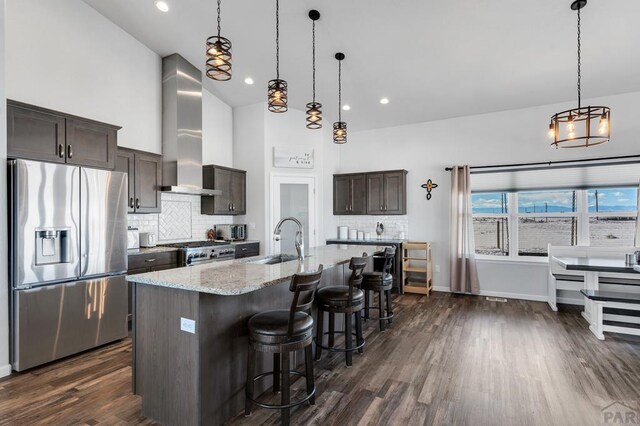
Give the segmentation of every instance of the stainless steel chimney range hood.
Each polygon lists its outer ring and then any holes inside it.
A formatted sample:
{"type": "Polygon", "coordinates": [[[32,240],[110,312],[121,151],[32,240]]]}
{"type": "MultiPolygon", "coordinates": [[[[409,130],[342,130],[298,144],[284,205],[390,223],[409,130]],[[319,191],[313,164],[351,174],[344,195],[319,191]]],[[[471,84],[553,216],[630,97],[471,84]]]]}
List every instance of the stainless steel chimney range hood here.
{"type": "Polygon", "coordinates": [[[177,53],[163,58],[162,62],[163,72],[162,91],[163,107],[162,118],[163,180],[161,191],[179,194],[210,196],[221,195],[221,190],[202,189],[202,72],[177,53]]]}

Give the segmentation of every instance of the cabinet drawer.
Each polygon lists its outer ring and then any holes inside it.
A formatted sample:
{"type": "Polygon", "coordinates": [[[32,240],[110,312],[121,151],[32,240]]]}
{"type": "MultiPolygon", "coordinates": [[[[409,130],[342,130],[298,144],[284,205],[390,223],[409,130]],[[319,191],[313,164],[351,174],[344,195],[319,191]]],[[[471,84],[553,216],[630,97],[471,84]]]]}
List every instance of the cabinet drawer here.
{"type": "Polygon", "coordinates": [[[245,244],[240,244],[236,245],[235,254],[235,258],[237,259],[259,255],[259,243],[249,243],[245,244]]]}
{"type": "Polygon", "coordinates": [[[178,251],[174,251],[170,252],[154,253],[130,255],[128,257],[128,269],[131,270],[141,268],[156,268],[160,266],[177,267],[178,261],[178,251]]]}

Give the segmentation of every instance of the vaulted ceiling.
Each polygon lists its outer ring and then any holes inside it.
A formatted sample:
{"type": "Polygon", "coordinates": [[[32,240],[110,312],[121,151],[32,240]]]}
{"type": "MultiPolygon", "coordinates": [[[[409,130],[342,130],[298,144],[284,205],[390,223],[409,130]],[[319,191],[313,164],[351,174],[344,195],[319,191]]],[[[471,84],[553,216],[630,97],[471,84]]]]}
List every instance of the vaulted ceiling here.
{"type": "MultiPolygon", "coordinates": [[[[567,101],[576,98],[576,12],[570,10],[570,0],[515,1],[511,0],[333,0],[280,0],[281,42],[281,77],[289,82],[290,107],[302,110],[311,99],[311,22],[307,16],[308,9],[316,8],[323,14],[317,24],[318,99],[324,106],[328,122],[337,116],[337,66],[334,53],[340,51],[347,55],[343,65],[343,101],[353,108],[342,114],[352,130],[369,129],[567,101]],[[380,97],[389,97],[389,105],[380,105],[380,97]]],[[[590,0],[582,15],[583,97],[594,97],[640,90],[640,0],[590,0]]],[[[275,77],[275,0],[222,0],[222,34],[233,42],[233,79],[228,82],[205,81],[207,88],[231,106],[241,106],[266,100],[267,81],[275,77]],[[248,85],[243,82],[245,77],[252,77],[256,84],[248,85]]],[[[167,0],[171,9],[167,14],[157,10],[152,0],[83,0],[161,56],[177,52],[204,71],[204,42],[216,29],[216,0],[167,0]]]]}

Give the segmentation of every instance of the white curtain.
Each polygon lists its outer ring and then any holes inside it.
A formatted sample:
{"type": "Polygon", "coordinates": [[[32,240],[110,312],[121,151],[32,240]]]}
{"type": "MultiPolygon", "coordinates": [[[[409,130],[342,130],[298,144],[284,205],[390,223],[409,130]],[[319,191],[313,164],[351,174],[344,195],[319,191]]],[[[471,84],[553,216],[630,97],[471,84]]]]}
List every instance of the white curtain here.
{"type": "Polygon", "coordinates": [[[451,234],[450,238],[451,264],[451,292],[478,294],[480,290],[475,257],[475,248],[471,199],[470,170],[469,166],[454,166],[451,172],[452,179],[451,190],[451,234]]]}
{"type": "Polygon", "coordinates": [[[637,217],[636,222],[636,227],[635,238],[634,243],[635,247],[640,247],[640,184],[637,191],[638,209],[637,217]]]}

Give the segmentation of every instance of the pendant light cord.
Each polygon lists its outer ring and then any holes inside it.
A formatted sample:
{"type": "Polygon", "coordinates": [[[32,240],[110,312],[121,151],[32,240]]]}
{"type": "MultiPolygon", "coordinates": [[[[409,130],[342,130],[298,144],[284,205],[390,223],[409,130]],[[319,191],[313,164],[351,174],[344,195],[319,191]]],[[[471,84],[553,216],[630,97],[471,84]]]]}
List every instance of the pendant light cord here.
{"type": "Polygon", "coordinates": [[[342,111],[341,104],[341,60],[338,61],[339,66],[338,81],[339,91],[338,89],[339,107],[339,114],[338,121],[341,122],[341,109],[342,111]]]}
{"type": "Polygon", "coordinates": [[[220,37],[221,31],[221,0],[217,0],[217,27],[218,37],[220,37]]]}
{"type": "Polygon", "coordinates": [[[280,80],[279,79],[279,0],[276,0],[276,79],[280,80]]]}
{"type": "Polygon", "coordinates": [[[315,23],[315,19],[312,22],[312,75],[313,99],[313,103],[315,103],[316,97],[316,50],[315,23]]]}
{"type": "Polygon", "coordinates": [[[578,108],[582,107],[581,106],[581,18],[580,9],[578,9],[577,14],[577,80],[578,102],[578,108]]]}

